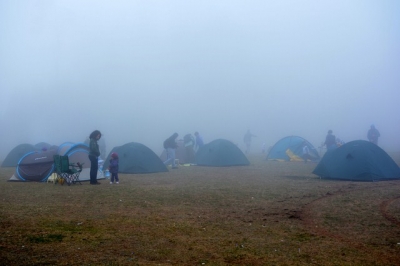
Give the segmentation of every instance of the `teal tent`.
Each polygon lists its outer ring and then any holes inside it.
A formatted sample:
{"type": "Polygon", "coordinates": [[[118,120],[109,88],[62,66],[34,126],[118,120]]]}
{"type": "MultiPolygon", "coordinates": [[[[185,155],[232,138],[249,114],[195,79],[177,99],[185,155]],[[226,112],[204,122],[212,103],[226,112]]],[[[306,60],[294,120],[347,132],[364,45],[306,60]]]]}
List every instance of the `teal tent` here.
{"type": "Polygon", "coordinates": [[[302,154],[305,144],[308,148],[310,157],[309,160],[316,161],[320,159],[318,152],[312,144],[303,138],[298,136],[288,136],[283,138],[276,142],[269,152],[267,156],[267,160],[286,161],[303,161],[302,154]]]}
{"type": "Polygon", "coordinates": [[[358,140],[349,142],[332,151],[327,152],[313,171],[314,174],[323,178],[357,181],[380,181],[385,180],[400,179],[400,170],[398,166],[386,152],[378,146],[370,142],[362,140],[358,140]]]}
{"type": "Polygon", "coordinates": [[[19,161],[22,157],[28,153],[33,152],[37,149],[32,145],[30,144],[20,144],[13,148],[8,154],[4,160],[1,166],[4,167],[15,167],[17,166],[19,161]]]}
{"type": "Polygon", "coordinates": [[[221,139],[217,139],[201,147],[196,154],[195,159],[197,165],[204,166],[236,166],[249,165],[250,163],[247,158],[243,153],[236,145],[231,142],[227,140],[221,139]]]}
{"type": "Polygon", "coordinates": [[[134,174],[149,173],[164,172],[168,172],[168,170],[161,160],[151,149],[144,145],[139,143],[132,142],[121,146],[114,147],[108,155],[104,163],[103,169],[105,170],[108,168],[110,159],[113,152],[117,153],[119,157],[119,173],[130,173],[134,174]]]}

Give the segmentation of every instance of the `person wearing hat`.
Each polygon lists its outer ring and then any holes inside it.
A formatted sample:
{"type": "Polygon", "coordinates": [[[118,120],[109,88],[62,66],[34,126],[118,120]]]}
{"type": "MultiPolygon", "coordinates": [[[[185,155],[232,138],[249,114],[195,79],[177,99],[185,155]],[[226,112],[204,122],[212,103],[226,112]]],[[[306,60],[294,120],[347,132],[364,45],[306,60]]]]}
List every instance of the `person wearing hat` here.
{"type": "Polygon", "coordinates": [[[325,140],[324,145],[326,145],[327,151],[330,151],[336,148],[337,148],[336,139],[335,135],[331,134],[334,132],[331,130],[329,130],[325,140]]]}
{"type": "Polygon", "coordinates": [[[375,127],[374,125],[371,125],[370,129],[368,130],[367,137],[369,141],[377,145],[378,145],[378,138],[380,137],[380,133],[379,132],[375,127]]]}
{"type": "Polygon", "coordinates": [[[118,175],[119,167],[119,160],[118,155],[116,152],[112,152],[114,153],[111,153],[111,158],[109,162],[109,168],[108,168],[111,174],[111,177],[110,184],[113,184],[115,179],[115,183],[118,184],[119,184],[119,179],[118,175]]]}

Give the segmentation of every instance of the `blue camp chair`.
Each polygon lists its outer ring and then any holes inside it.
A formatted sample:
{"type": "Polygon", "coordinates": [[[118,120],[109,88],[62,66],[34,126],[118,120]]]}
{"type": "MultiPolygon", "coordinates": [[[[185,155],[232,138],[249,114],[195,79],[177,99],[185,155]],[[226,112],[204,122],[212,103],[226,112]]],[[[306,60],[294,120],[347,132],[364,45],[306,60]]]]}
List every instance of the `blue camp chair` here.
{"type": "Polygon", "coordinates": [[[79,176],[82,170],[82,164],[79,163],[75,164],[71,164],[70,165],[68,156],[55,155],[53,156],[54,160],[55,172],[57,176],[56,180],[54,182],[55,184],[59,183],[63,185],[65,182],[69,185],[78,183],[81,184],[80,179],[79,181],[79,176]]]}

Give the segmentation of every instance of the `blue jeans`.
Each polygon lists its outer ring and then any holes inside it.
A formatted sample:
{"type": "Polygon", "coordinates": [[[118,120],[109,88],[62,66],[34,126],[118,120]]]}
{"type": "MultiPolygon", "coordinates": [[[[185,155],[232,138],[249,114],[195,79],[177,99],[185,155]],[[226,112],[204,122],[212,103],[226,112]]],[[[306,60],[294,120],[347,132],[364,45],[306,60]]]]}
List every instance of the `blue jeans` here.
{"type": "Polygon", "coordinates": [[[176,167],[175,160],[175,149],[171,148],[168,148],[166,149],[167,153],[167,160],[165,161],[164,162],[165,165],[170,165],[171,163],[172,167],[176,167]]]}
{"type": "Polygon", "coordinates": [[[98,165],[98,157],[97,157],[90,155],[89,154],[90,163],[91,161],[90,176],[90,184],[93,184],[97,183],[97,179],[98,165]]]}

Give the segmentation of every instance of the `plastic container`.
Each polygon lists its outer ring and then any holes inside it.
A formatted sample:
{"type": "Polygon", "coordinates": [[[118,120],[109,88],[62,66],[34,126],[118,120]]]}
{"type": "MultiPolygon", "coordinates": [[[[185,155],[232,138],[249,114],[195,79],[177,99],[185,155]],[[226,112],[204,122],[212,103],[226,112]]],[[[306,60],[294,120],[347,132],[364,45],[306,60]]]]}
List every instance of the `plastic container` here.
{"type": "Polygon", "coordinates": [[[109,170],[105,170],[104,173],[104,175],[106,179],[110,179],[110,174],[109,170]]]}

